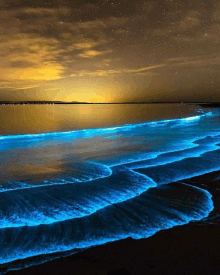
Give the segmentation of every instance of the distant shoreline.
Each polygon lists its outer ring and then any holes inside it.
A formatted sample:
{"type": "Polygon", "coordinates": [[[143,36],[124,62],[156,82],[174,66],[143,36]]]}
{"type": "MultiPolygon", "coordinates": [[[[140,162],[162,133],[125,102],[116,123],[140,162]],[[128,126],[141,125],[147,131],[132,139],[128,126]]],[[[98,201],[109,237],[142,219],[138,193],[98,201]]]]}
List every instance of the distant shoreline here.
{"type": "Polygon", "coordinates": [[[79,102],[72,102],[52,101],[16,101],[18,102],[10,101],[0,101],[0,105],[64,105],[87,104],[92,105],[96,104],[101,105],[105,104],[112,105],[134,104],[193,104],[198,105],[204,107],[220,107],[220,102],[113,102],[102,103],[98,102],[97,103],[79,102]]]}

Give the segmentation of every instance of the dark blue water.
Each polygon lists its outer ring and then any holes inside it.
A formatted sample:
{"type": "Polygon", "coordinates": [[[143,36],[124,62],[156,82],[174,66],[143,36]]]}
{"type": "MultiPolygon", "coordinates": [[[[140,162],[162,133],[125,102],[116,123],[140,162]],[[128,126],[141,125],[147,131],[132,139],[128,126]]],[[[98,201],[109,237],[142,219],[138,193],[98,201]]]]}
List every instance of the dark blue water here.
{"type": "Polygon", "coordinates": [[[207,221],[214,208],[212,194],[200,185],[194,184],[190,179],[210,173],[217,173],[220,169],[219,157],[220,153],[220,114],[218,110],[200,112],[196,106],[193,115],[186,114],[181,117],[163,119],[133,124],[115,125],[111,127],[78,129],[61,132],[44,133],[20,135],[0,135],[0,204],[0,263],[2,268],[16,269],[44,262],[58,256],[54,253],[60,252],[59,256],[69,253],[76,253],[80,250],[129,237],[137,239],[150,237],[158,231],[195,221],[207,221]],[[42,255],[37,259],[32,257],[42,255]]]}

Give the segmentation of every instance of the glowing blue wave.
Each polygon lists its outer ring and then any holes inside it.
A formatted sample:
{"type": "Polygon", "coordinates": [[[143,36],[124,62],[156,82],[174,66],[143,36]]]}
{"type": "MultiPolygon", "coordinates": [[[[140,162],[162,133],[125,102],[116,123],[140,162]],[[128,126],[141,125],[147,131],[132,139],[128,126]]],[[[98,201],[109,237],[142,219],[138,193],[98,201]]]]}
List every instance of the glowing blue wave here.
{"type": "Polygon", "coordinates": [[[50,185],[61,185],[71,183],[80,183],[94,180],[111,176],[112,170],[107,166],[98,163],[90,162],[73,162],[72,164],[64,165],[63,164],[64,172],[60,173],[53,174],[48,176],[45,175],[43,178],[39,179],[32,180],[31,182],[27,180],[19,181],[12,181],[6,182],[2,180],[0,183],[0,193],[20,189],[33,188],[37,188],[50,185]]]}
{"type": "Polygon", "coordinates": [[[108,128],[73,131],[68,132],[13,136],[0,136],[1,163],[0,170],[1,175],[0,180],[0,264],[8,269],[19,268],[31,265],[29,257],[45,254],[40,261],[36,260],[31,262],[36,264],[47,260],[52,253],[70,251],[74,253],[81,249],[129,237],[136,238],[146,238],[161,230],[184,224],[207,217],[213,209],[212,195],[206,190],[179,181],[214,171],[220,170],[219,158],[220,152],[220,115],[208,113],[186,118],[157,121],[132,125],[127,125],[108,128]],[[19,259],[23,261],[20,267],[12,262],[19,259]]]}
{"type": "Polygon", "coordinates": [[[182,160],[186,158],[195,157],[200,157],[202,154],[213,151],[218,150],[219,148],[218,144],[220,143],[220,135],[216,135],[212,136],[209,136],[204,138],[200,140],[195,140],[189,141],[187,145],[182,145],[182,148],[178,150],[169,151],[161,153],[154,154],[154,158],[145,159],[141,159],[138,161],[134,161],[127,164],[125,164],[125,167],[133,169],[147,168],[149,167],[161,165],[171,163],[182,160]],[[204,144],[201,142],[204,141],[204,144]]]}
{"type": "Polygon", "coordinates": [[[0,228],[27,226],[36,226],[42,224],[49,224],[66,220],[90,215],[100,209],[110,205],[125,201],[129,199],[133,198],[142,193],[151,187],[155,187],[156,183],[146,176],[133,171],[121,169],[114,169],[112,174],[109,178],[95,180],[85,185],[83,184],[67,184],[64,186],[46,186],[38,188],[34,188],[7,192],[2,192],[0,195],[0,201],[8,202],[1,208],[0,217],[0,228]]]}
{"type": "Polygon", "coordinates": [[[0,140],[3,141],[17,139],[21,140],[25,139],[52,138],[63,138],[67,137],[76,138],[83,137],[83,138],[87,137],[91,137],[97,135],[116,132],[119,131],[125,131],[139,127],[147,126],[151,126],[155,127],[159,125],[162,126],[166,126],[167,123],[174,122],[186,123],[195,121],[199,120],[202,116],[210,115],[210,113],[206,113],[208,114],[203,114],[195,116],[177,119],[162,120],[160,121],[151,122],[135,124],[128,124],[120,126],[114,127],[110,127],[94,129],[89,129],[77,130],[61,132],[41,133],[37,134],[12,135],[0,136],[0,140]]]}
{"type": "Polygon", "coordinates": [[[42,254],[47,254],[59,251],[65,251],[75,249],[80,249],[102,244],[108,242],[129,237],[136,238],[145,238],[150,236],[162,229],[167,229],[177,225],[185,224],[193,220],[199,220],[209,214],[213,207],[211,196],[207,191],[184,184],[169,185],[151,189],[139,196],[125,202],[119,203],[115,205],[111,205],[92,214],[87,217],[83,217],[79,219],[74,219],[50,225],[43,225],[32,227],[26,227],[0,229],[1,237],[0,242],[1,250],[0,263],[6,263],[15,260],[42,254]],[[14,242],[14,236],[25,236],[25,238],[19,238],[19,241],[14,242]],[[7,248],[13,247],[12,250],[7,248]],[[11,236],[9,241],[8,236],[11,236]]]}

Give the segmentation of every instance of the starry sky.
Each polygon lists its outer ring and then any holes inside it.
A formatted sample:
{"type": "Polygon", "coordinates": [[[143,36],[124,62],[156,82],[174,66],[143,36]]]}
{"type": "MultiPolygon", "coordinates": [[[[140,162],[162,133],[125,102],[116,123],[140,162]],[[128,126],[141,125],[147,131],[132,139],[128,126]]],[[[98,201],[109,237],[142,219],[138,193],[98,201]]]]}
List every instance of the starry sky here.
{"type": "Polygon", "coordinates": [[[174,102],[184,101],[201,102],[220,101],[220,0],[134,0],[47,0],[0,0],[0,100],[52,100],[90,102],[138,102],[142,101],[155,102],[161,101],[174,102]]]}

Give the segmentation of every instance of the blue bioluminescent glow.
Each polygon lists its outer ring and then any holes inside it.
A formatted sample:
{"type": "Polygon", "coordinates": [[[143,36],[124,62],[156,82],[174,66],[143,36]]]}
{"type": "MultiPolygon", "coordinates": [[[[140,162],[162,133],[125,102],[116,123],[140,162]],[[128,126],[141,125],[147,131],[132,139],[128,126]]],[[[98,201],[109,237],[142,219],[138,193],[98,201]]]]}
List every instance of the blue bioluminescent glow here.
{"type": "MultiPolygon", "coordinates": [[[[39,247],[41,247],[40,252],[46,254],[58,251],[64,251],[74,249],[84,248],[128,237],[139,238],[148,237],[160,230],[187,223],[192,220],[198,220],[208,215],[213,208],[211,196],[208,192],[194,187],[181,184],[172,184],[165,187],[152,188],[146,192],[130,200],[113,205],[108,206],[86,217],[73,219],[66,221],[49,225],[42,225],[31,227],[25,227],[1,229],[1,238],[0,243],[3,248],[1,252],[1,263],[3,263],[21,258],[28,257],[39,254],[39,247]],[[8,249],[4,244],[9,233],[12,237],[10,242],[13,242],[13,236],[24,234],[25,238],[20,240],[15,244],[13,244],[13,251],[8,255],[8,249]],[[194,199],[188,200],[189,195],[194,199]],[[34,238],[35,242],[31,242],[34,238]]],[[[8,240],[7,244],[10,248],[12,245],[8,240]]]]}
{"type": "Polygon", "coordinates": [[[149,237],[161,230],[184,224],[207,217],[214,208],[212,196],[208,191],[183,181],[193,177],[220,170],[219,156],[220,152],[220,116],[216,113],[203,113],[190,117],[96,129],[77,130],[66,132],[11,136],[0,136],[0,237],[0,264],[9,270],[43,262],[56,252],[68,253],[75,253],[79,250],[113,241],[131,237],[136,239],[149,237]],[[28,261],[28,258],[42,254],[41,260],[28,261]],[[23,260],[17,266],[15,260],[23,260]]]}
{"type": "Polygon", "coordinates": [[[109,205],[115,204],[133,198],[142,193],[151,187],[155,187],[156,183],[146,176],[130,170],[114,169],[113,173],[110,177],[96,180],[89,184],[85,185],[81,184],[66,184],[65,186],[59,185],[55,187],[49,186],[45,186],[37,188],[10,191],[0,193],[0,200],[3,201],[7,198],[7,202],[10,207],[2,207],[0,224],[0,228],[27,226],[34,226],[42,224],[49,224],[75,218],[77,218],[89,215],[109,205]]]}
{"type": "Polygon", "coordinates": [[[67,138],[92,137],[96,135],[100,135],[112,132],[123,131],[125,131],[139,127],[149,126],[156,125],[165,125],[168,123],[176,122],[178,123],[198,120],[202,117],[207,115],[203,114],[202,114],[201,115],[184,118],[177,119],[163,120],[155,122],[151,122],[135,124],[128,124],[116,127],[111,127],[94,129],[78,130],[62,132],[42,133],[36,134],[14,135],[0,136],[0,140],[5,141],[9,141],[14,139],[19,140],[35,139],[50,138],[48,139],[55,138],[63,138],[61,139],[67,138]]]}

